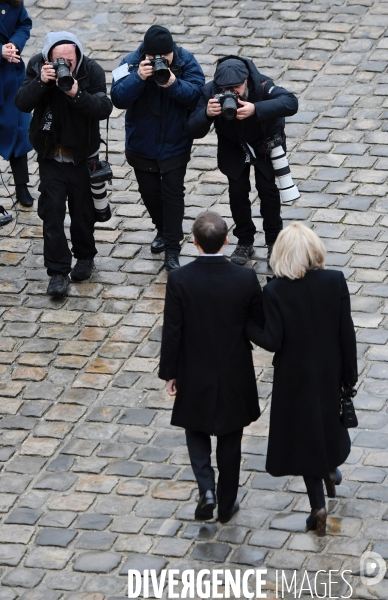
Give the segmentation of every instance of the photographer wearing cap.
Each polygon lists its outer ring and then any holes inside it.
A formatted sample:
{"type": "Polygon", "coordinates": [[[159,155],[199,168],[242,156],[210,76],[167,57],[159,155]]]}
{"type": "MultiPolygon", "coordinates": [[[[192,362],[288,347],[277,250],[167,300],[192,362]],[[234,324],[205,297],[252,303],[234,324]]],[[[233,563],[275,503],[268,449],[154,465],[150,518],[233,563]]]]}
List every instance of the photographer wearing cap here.
{"type": "Polygon", "coordinates": [[[16,106],[23,112],[34,111],[30,129],[30,142],[38,154],[40,180],[38,214],[43,221],[44,263],[51,279],[46,293],[53,296],[64,296],[69,282],[69,272],[73,280],[80,281],[90,277],[94,264],[93,259],[97,252],[94,239],[94,207],[86,158],[98,155],[100,141],[99,120],[107,119],[112,110],[112,104],[106,93],[105,72],[95,61],[84,56],[81,43],[73,33],[62,31],[47,33],[43,52],[32,57],[28,63],[26,77],[15,98],[16,106]],[[69,248],[64,230],[67,198],[71,220],[70,231],[72,250],[77,262],[71,271],[72,255],[69,248]]]}
{"type": "Polygon", "coordinates": [[[269,261],[273,245],[282,227],[282,220],[280,216],[280,196],[275,181],[275,173],[268,152],[268,139],[281,135],[285,148],[284,117],[296,114],[298,107],[298,102],[295,96],[283,88],[277,86],[267,77],[259,73],[252,60],[236,56],[227,56],[218,61],[214,79],[203,87],[198,105],[188,121],[187,132],[194,138],[204,138],[209,131],[213,122],[218,139],[218,167],[228,177],[230,205],[235,225],[234,234],[238,239],[238,244],[231,257],[231,261],[243,266],[254,253],[253,243],[256,229],[252,219],[249,196],[250,188],[250,165],[254,165],[256,186],[260,200],[260,206],[267,249],[267,260],[269,261]]]}
{"type": "Polygon", "coordinates": [[[180,242],[183,238],[182,224],[184,213],[184,179],[192,145],[192,140],[185,130],[189,111],[195,108],[205,79],[201,68],[192,54],[183,48],[176,46],[168,29],[154,24],[145,34],[144,41],[137,50],[127,55],[113,72],[111,95],[113,103],[117,108],[126,108],[126,158],[134,170],[141,196],[158,233],[151,244],[151,252],[155,254],[165,251],[165,266],[168,271],[179,267],[180,242]]]}

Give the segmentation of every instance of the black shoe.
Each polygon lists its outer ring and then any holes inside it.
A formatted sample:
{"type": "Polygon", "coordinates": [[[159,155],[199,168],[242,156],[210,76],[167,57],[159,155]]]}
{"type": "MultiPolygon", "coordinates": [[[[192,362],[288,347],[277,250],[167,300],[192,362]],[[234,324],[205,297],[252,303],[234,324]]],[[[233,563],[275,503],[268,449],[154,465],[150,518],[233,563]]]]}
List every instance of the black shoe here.
{"type": "Polygon", "coordinates": [[[152,242],[151,243],[151,253],[155,254],[159,254],[165,250],[165,240],[162,235],[158,232],[156,236],[152,242]]]}
{"type": "Polygon", "coordinates": [[[180,267],[179,260],[179,254],[176,252],[167,252],[166,250],[165,256],[164,265],[167,271],[170,271],[180,267]]]}
{"type": "Polygon", "coordinates": [[[218,517],[218,521],[222,522],[220,523],[225,523],[229,522],[234,515],[235,514],[239,511],[239,502],[236,500],[234,504],[232,509],[229,512],[225,513],[220,513],[219,511],[218,517]]]}
{"type": "Polygon", "coordinates": [[[242,266],[246,264],[249,259],[254,253],[254,249],[253,245],[242,244],[238,244],[235,249],[231,256],[231,262],[242,266]]]}
{"type": "Polygon", "coordinates": [[[33,204],[33,198],[30,193],[28,189],[27,184],[16,184],[15,186],[16,198],[19,203],[26,207],[31,207],[33,204]]]}
{"type": "Polygon", "coordinates": [[[47,290],[47,295],[56,296],[63,296],[65,295],[70,281],[68,276],[64,276],[59,274],[56,274],[51,277],[47,290]]]}
{"type": "Polygon", "coordinates": [[[216,498],[214,490],[207,490],[201,494],[195,512],[195,520],[208,520],[213,518],[213,512],[216,506],[216,498]]]}
{"type": "Polygon", "coordinates": [[[75,265],[70,274],[72,279],[78,281],[82,281],[87,279],[91,276],[94,266],[94,261],[87,259],[78,259],[75,265]]]}
{"type": "Polygon", "coordinates": [[[270,261],[273,249],[273,244],[267,244],[267,265],[270,269],[270,261]]]}

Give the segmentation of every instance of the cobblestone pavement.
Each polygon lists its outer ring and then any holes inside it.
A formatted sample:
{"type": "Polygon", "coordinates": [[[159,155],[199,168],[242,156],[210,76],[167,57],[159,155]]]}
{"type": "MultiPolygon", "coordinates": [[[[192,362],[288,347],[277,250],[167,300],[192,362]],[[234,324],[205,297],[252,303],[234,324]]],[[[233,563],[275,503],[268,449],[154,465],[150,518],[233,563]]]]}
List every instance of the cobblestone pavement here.
{"type": "MultiPolygon", "coordinates": [[[[388,598],[388,579],[369,589],[357,578],[360,554],[372,548],[388,559],[388,482],[388,423],[387,406],[388,342],[386,250],[388,239],[388,74],[388,3],[372,0],[301,0],[295,1],[221,0],[121,0],[117,2],[72,0],[27,0],[26,5],[34,21],[33,35],[26,48],[26,58],[40,50],[47,31],[69,28],[84,42],[86,53],[104,65],[108,76],[124,54],[137,46],[147,28],[156,21],[169,27],[177,41],[194,53],[210,78],[217,57],[231,53],[252,57],[259,68],[296,93],[300,100],[300,113],[288,120],[287,133],[293,174],[303,195],[293,206],[283,206],[283,219],[307,221],[326,242],[328,266],[343,269],[349,283],[358,338],[361,381],[356,403],[361,427],[352,431],[353,447],[336,500],[330,501],[329,535],[322,539],[303,531],[308,506],[301,477],[272,478],[264,471],[272,370],[270,354],[258,349],[253,351],[263,416],[245,431],[240,496],[242,509],[227,526],[193,522],[196,491],[182,432],[169,426],[171,403],[156,375],[159,351],[166,275],[161,260],[150,255],[149,244],[154,235],[131,171],[124,159],[124,111],[115,109],[109,126],[114,177],[111,196],[114,218],[98,227],[97,269],[88,283],[70,285],[68,298],[55,302],[45,295],[47,280],[42,257],[42,228],[35,209],[20,209],[17,224],[9,237],[3,228],[0,243],[1,282],[0,399],[1,424],[0,530],[1,600],[101,600],[126,598],[126,568],[251,568],[264,564],[268,569],[268,588],[274,589],[275,570],[352,569],[353,598],[388,598]]],[[[216,137],[212,134],[195,144],[187,176],[184,261],[195,255],[190,235],[193,217],[210,206],[231,222],[225,177],[216,169],[216,137]]],[[[266,272],[264,238],[259,232],[252,266],[264,284],[266,272]]],[[[34,197],[38,196],[37,162],[30,160],[31,182],[34,197]]],[[[257,196],[252,193],[257,227],[261,229],[257,196]]],[[[348,595],[348,587],[334,586],[332,596],[348,595]]],[[[1,185],[2,203],[11,206],[1,185]]],[[[13,183],[7,169],[4,180],[13,183]]],[[[236,241],[232,236],[229,255],[236,241]]]]}

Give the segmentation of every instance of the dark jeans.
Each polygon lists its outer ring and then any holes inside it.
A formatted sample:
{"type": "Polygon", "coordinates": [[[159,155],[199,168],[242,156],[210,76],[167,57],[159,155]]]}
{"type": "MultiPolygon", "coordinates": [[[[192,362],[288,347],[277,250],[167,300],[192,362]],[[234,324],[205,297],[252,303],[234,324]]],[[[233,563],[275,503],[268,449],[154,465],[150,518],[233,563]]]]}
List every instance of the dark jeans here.
{"type": "Polygon", "coordinates": [[[325,500],[323,484],[323,480],[320,478],[308,477],[304,477],[304,481],[307,489],[307,492],[312,510],[321,508],[325,507],[325,500]]]}
{"type": "MultiPolygon", "coordinates": [[[[244,430],[240,429],[225,435],[217,436],[216,460],[219,473],[217,488],[217,493],[219,513],[226,513],[231,510],[237,497],[239,482],[239,478],[241,458],[241,443],[243,431],[244,430]]],[[[206,433],[186,430],[186,440],[192,468],[198,484],[200,494],[208,490],[215,490],[215,474],[211,464],[211,436],[206,433]]]]}
{"type": "Polygon", "coordinates": [[[171,170],[166,173],[154,172],[149,172],[135,168],[135,174],[138,184],[140,194],[152,220],[158,232],[163,235],[166,242],[166,250],[170,250],[178,253],[180,252],[180,243],[183,238],[183,234],[182,225],[184,213],[184,179],[187,167],[187,163],[179,168],[171,170]]]}
{"type": "MultiPolygon", "coordinates": [[[[249,194],[251,190],[250,179],[250,165],[247,165],[238,180],[233,180],[228,177],[229,185],[229,194],[232,216],[236,226],[233,232],[238,239],[239,243],[250,245],[254,244],[254,236],[256,232],[256,228],[252,220],[251,209],[251,203],[249,199],[249,194]]],[[[267,244],[273,245],[279,233],[282,229],[282,220],[280,216],[280,195],[275,183],[275,177],[269,180],[263,175],[259,169],[255,168],[256,189],[257,189],[260,201],[260,212],[263,219],[263,227],[265,235],[265,240],[267,244]]]]}
{"type": "Polygon", "coordinates": [[[18,157],[10,156],[10,164],[13,175],[15,185],[19,185],[28,183],[29,179],[27,159],[27,154],[18,157]]]}
{"type": "Polygon", "coordinates": [[[72,163],[60,163],[56,160],[39,158],[40,185],[39,187],[40,195],[38,203],[38,215],[43,221],[44,253],[44,262],[49,276],[60,274],[65,276],[70,272],[72,257],[64,231],[64,221],[66,213],[66,198],[67,200],[71,219],[70,232],[73,254],[76,259],[93,259],[97,252],[94,239],[94,206],[91,194],[90,180],[85,161],[76,165],[72,163]]]}

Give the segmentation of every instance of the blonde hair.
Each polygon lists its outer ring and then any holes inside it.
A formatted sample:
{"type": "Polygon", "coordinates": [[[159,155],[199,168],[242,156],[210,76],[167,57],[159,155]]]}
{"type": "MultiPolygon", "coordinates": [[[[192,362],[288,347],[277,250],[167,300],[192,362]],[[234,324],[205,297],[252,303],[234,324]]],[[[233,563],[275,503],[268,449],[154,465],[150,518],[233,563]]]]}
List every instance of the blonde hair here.
{"type": "Polygon", "coordinates": [[[286,277],[293,280],[303,278],[307,270],[316,269],[323,269],[325,260],[326,252],[323,242],[314,232],[301,222],[294,222],[281,231],[274,245],[270,261],[270,265],[277,277],[286,277]]]}

